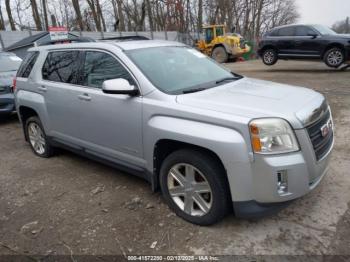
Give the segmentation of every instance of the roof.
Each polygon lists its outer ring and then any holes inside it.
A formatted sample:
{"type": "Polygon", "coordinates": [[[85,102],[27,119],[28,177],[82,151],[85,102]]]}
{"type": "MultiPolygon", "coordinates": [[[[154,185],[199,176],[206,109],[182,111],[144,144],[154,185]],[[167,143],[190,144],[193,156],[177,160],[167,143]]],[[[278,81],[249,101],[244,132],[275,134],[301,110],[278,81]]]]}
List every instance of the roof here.
{"type": "MultiPolygon", "coordinates": [[[[20,48],[30,46],[32,46],[34,42],[49,35],[49,32],[41,32],[34,35],[24,38],[8,47],[5,48],[6,51],[11,51],[20,48]]],[[[73,37],[77,37],[77,36],[71,33],[69,33],[69,36],[73,37]]]]}
{"type": "Polygon", "coordinates": [[[53,50],[62,49],[85,48],[104,48],[108,49],[108,47],[117,47],[123,50],[129,50],[147,48],[157,47],[172,46],[186,46],[183,44],[178,42],[161,40],[138,40],[134,41],[124,41],[120,42],[112,41],[97,42],[75,43],[63,44],[51,45],[41,46],[35,47],[30,49],[30,51],[53,50]]]}

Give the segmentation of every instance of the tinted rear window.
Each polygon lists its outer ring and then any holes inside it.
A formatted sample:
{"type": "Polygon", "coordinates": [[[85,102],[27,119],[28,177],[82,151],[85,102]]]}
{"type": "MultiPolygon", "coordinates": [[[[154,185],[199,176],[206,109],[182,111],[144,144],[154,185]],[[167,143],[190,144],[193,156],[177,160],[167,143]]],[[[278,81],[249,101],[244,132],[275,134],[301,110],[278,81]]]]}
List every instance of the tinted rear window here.
{"type": "Polygon", "coordinates": [[[16,71],[20,67],[22,60],[14,54],[0,54],[0,72],[16,71]]]}
{"type": "Polygon", "coordinates": [[[17,76],[26,78],[29,76],[36,61],[39,53],[37,52],[28,52],[27,56],[26,56],[17,72],[17,76]]]}
{"type": "Polygon", "coordinates": [[[285,27],[287,28],[282,28],[278,30],[278,36],[294,36],[295,32],[295,27],[285,27]]]}
{"type": "Polygon", "coordinates": [[[50,52],[47,57],[42,70],[43,79],[44,79],[56,82],[71,83],[77,83],[77,81],[79,70],[79,51],[57,51],[53,52],[50,52]]]}

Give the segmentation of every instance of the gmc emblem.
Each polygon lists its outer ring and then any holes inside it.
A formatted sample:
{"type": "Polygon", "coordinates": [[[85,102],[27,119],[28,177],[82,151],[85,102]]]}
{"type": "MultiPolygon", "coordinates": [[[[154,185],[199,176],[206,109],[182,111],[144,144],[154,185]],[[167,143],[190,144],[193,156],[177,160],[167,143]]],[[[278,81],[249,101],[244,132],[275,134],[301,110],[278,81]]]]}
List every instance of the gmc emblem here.
{"type": "Polygon", "coordinates": [[[331,119],[329,119],[326,124],[322,126],[320,130],[321,130],[322,137],[326,137],[329,133],[331,130],[332,132],[333,125],[331,119]]]}

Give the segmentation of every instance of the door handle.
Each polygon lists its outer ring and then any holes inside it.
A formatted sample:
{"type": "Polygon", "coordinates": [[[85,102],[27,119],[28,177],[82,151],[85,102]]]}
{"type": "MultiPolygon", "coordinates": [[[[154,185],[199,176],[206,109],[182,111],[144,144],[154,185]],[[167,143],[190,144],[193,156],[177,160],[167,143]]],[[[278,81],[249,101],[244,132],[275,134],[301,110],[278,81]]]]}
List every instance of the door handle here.
{"type": "Polygon", "coordinates": [[[87,101],[91,101],[91,97],[87,94],[82,94],[84,95],[80,95],[77,97],[81,100],[87,101]]]}
{"type": "Polygon", "coordinates": [[[40,91],[45,92],[47,91],[47,88],[44,86],[39,86],[36,88],[40,91]]]}

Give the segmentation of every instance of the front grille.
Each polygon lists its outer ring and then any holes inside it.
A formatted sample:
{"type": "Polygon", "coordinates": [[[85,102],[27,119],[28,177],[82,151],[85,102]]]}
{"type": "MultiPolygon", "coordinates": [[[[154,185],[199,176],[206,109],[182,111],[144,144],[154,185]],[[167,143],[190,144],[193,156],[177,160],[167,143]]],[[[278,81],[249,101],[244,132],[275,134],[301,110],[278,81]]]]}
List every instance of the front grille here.
{"type": "Polygon", "coordinates": [[[328,109],[327,112],[318,120],[314,123],[308,126],[307,129],[315,154],[317,161],[321,159],[328,153],[333,142],[333,124],[332,122],[332,127],[328,133],[327,135],[323,136],[322,133],[322,127],[326,125],[331,118],[330,112],[328,109]]]}
{"type": "Polygon", "coordinates": [[[12,92],[12,88],[9,86],[0,86],[0,94],[4,94],[11,93],[12,92]]]}

